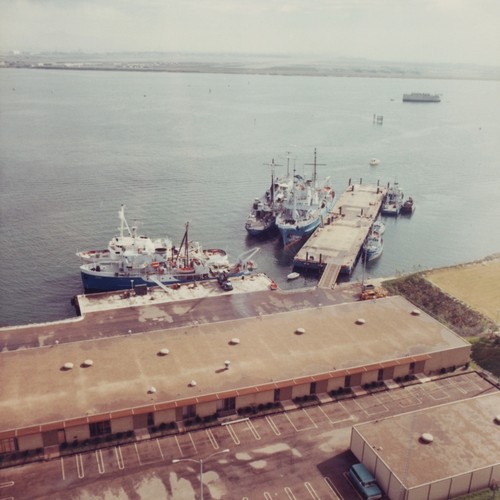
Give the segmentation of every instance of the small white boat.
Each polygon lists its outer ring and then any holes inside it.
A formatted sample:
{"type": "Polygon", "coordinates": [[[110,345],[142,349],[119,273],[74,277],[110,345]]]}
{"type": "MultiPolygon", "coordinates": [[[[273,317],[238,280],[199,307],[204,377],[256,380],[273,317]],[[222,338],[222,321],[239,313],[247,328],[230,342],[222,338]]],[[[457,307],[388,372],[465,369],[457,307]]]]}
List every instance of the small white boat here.
{"type": "Polygon", "coordinates": [[[376,166],[380,164],[380,160],[376,158],[372,158],[369,163],[370,163],[371,166],[376,166]]]}
{"type": "Polygon", "coordinates": [[[381,235],[384,233],[385,229],[385,224],[379,219],[378,219],[373,223],[372,228],[372,232],[379,234],[377,235],[381,235]]]}
{"type": "Polygon", "coordinates": [[[292,280],[296,279],[300,277],[300,274],[297,272],[292,272],[288,274],[287,277],[288,280],[292,280]]]}

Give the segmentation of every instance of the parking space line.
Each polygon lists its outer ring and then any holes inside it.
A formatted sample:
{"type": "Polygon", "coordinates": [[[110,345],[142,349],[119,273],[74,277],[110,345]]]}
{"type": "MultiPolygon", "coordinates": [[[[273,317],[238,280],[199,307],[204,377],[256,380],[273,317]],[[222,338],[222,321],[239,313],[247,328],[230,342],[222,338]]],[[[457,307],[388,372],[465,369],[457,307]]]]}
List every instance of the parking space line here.
{"type": "Polygon", "coordinates": [[[272,495],[267,492],[264,492],[264,496],[266,500],[273,500],[272,495]]]}
{"type": "Polygon", "coordinates": [[[294,500],[296,500],[296,498],[293,493],[289,487],[285,487],[284,490],[286,493],[289,499],[294,500]]]}
{"type": "Polygon", "coordinates": [[[66,479],[65,476],[64,459],[65,458],[61,457],[61,470],[63,482],[66,479]]]}
{"type": "Polygon", "coordinates": [[[174,435],[175,440],[177,444],[181,457],[185,456],[184,455],[181,448],[180,444],[176,435],[174,435]]]}
{"type": "Polygon", "coordinates": [[[281,433],[276,425],[270,416],[266,415],[265,418],[276,436],[282,435],[281,434],[281,433]]]}
{"type": "MultiPolygon", "coordinates": [[[[316,428],[318,428],[317,424],[315,423],[309,414],[306,410],[305,408],[302,408],[303,411],[307,416],[311,422],[314,426],[316,428]]],[[[304,430],[306,430],[305,428],[304,430]]]]}
{"type": "MultiPolygon", "coordinates": [[[[190,440],[194,449],[197,454],[198,452],[197,447],[193,439],[192,434],[193,433],[188,433],[190,440]]],[[[209,428],[208,430],[210,430],[209,428]]]]}
{"type": "Polygon", "coordinates": [[[246,422],[247,426],[252,434],[256,440],[260,440],[261,438],[257,430],[253,424],[250,420],[247,420],[246,422]]]}
{"type": "Polygon", "coordinates": [[[76,454],[75,456],[77,471],[78,478],[81,479],[83,478],[85,474],[84,475],[83,459],[81,454],[76,454]]]}
{"type": "Polygon", "coordinates": [[[320,410],[329,422],[329,423],[333,425],[334,422],[332,421],[322,408],[321,406],[316,407],[320,410]]]}
{"type": "Polygon", "coordinates": [[[101,448],[95,451],[96,461],[97,461],[98,471],[102,475],[105,471],[104,461],[101,448]]]}
{"type": "Polygon", "coordinates": [[[120,447],[118,446],[116,447],[115,448],[115,453],[118,466],[119,470],[123,470],[124,468],[124,462],[122,452],[120,447]]]}
{"type": "Polygon", "coordinates": [[[165,459],[161,448],[160,443],[158,438],[156,438],[156,440],[160,453],[162,460],[165,461],[165,459]]]}
{"type": "Polygon", "coordinates": [[[11,487],[16,483],[13,481],[5,481],[7,482],[0,483],[0,488],[4,488],[11,487]]]}
{"type": "Polygon", "coordinates": [[[343,500],[343,498],[338,491],[333,483],[329,477],[323,477],[323,478],[327,485],[330,489],[334,496],[334,499],[339,500],[343,500]]]}
{"type": "Polygon", "coordinates": [[[234,430],[231,425],[227,425],[225,426],[229,433],[235,444],[239,445],[240,443],[240,441],[234,430]]]}
{"type": "Polygon", "coordinates": [[[317,500],[321,500],[321,499],[317,494],[312,486],[309,482],[305,482],[304,484],[307,490],[310,494],[313,499],[317,500]]]}
{"type": "Polygon", "coordinates": [[[137,443],[134,443],[135,448],[137,456],[139,463],[139,465],[142,465],[142,462],[140,457],[138,448],[137,443]]]}
{"type": "Polygon", "coordinates": [[[285,416],[288,420],[296,432],[298,432],[299,431],[295,425],[293,423],[289,417],[286,411],[284,414],[285,416]]]}
{"type": "Polygon", "coordinates": [[[215,450],[217,450],[219,449],[219,445],[211,429],[205,429],[205,431],[212,446],[215,450]]]}

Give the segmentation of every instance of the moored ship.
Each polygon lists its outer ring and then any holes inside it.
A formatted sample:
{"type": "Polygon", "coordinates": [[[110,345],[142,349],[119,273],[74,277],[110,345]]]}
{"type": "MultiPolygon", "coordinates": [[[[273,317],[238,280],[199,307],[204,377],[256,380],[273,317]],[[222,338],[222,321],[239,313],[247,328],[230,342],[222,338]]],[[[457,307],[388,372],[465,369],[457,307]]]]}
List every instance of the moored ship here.
{"type": "Polygon", "coordinates": [[[323,181],[322,185],[318,187],[317,176],[316,149],[314,152],[313,174],[311,179],[305,179],[298,175],[294,175],[294,181],[291,193],[283,210],[276,218],[276,224],[280,232],[284,246],[296,243],[309,236],[322,222],[330,212],[333,207],[335,193],[329,183],[329,177],[323,181]]]}
{"type": "MultiPolygon", "coordinates": [[[[90,293],[132,289],[140,285],[165,287],[169,285],[196,281],[217,280],[222,274],[226,277],[239,276],[253,272],[254,264],[250,259],[260,249],[254,248],[240,255],[236,262],[231,264],[225,249],[203,249],[198,242],[188,241],[188,222],[179,249],[172,245],[159,247],[155,244],[168,240],[151,240],[146,237],[137,236],[135,230],[131,230],[128,236],[121,231],[120,235],[112,239],[108,250],[77,252],[84,262],[79,268],[85,293],[90,293]],[[113,251],[113,242],[122,243],[117,250],[113,251]]],[[[123,226],[128,228],[122,212],[123,226]]]]}

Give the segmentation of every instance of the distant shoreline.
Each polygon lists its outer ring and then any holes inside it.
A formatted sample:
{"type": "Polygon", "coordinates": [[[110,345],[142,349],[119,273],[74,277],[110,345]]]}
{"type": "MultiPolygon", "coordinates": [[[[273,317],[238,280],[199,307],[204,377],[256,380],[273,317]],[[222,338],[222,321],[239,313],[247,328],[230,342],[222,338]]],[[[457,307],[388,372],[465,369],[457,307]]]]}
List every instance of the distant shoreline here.
{"type": "Polygon", "coordinates": [[[307,61],[282,58],[270,59],[254,57],[229,60],[221,55],[219,62],[216,58],[208,60],[206,56],[186,56],[184,60],[178,56],[162,54],[156,59],[150,56],[138,54],[117,55],[115,60],[112,54],[97,55],[44,54],[30,55],[20,54],[0,57],[0,68],[90,71],[149,72],[249,75],[282,76],[315,76],[319,77],[362,78],[436,79],[481,80],[496,81],[500,80],[500,67],[485,67],[469,65],[437,65],[389,63],[359,60],[307,61]]]}

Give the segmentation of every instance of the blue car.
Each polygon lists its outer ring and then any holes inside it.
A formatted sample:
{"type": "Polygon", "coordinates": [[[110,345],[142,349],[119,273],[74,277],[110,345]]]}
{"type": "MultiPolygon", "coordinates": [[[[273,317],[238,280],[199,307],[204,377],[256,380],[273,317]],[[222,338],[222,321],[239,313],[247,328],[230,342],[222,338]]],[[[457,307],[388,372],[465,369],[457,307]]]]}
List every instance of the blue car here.
{"type": "Polygon", "coordinates": [[[374,500],[382,498],[382,492],[377,484],[375,479],[362,463],[353,465],[347,473],[352,484],[365,500],[374,500]]]}

